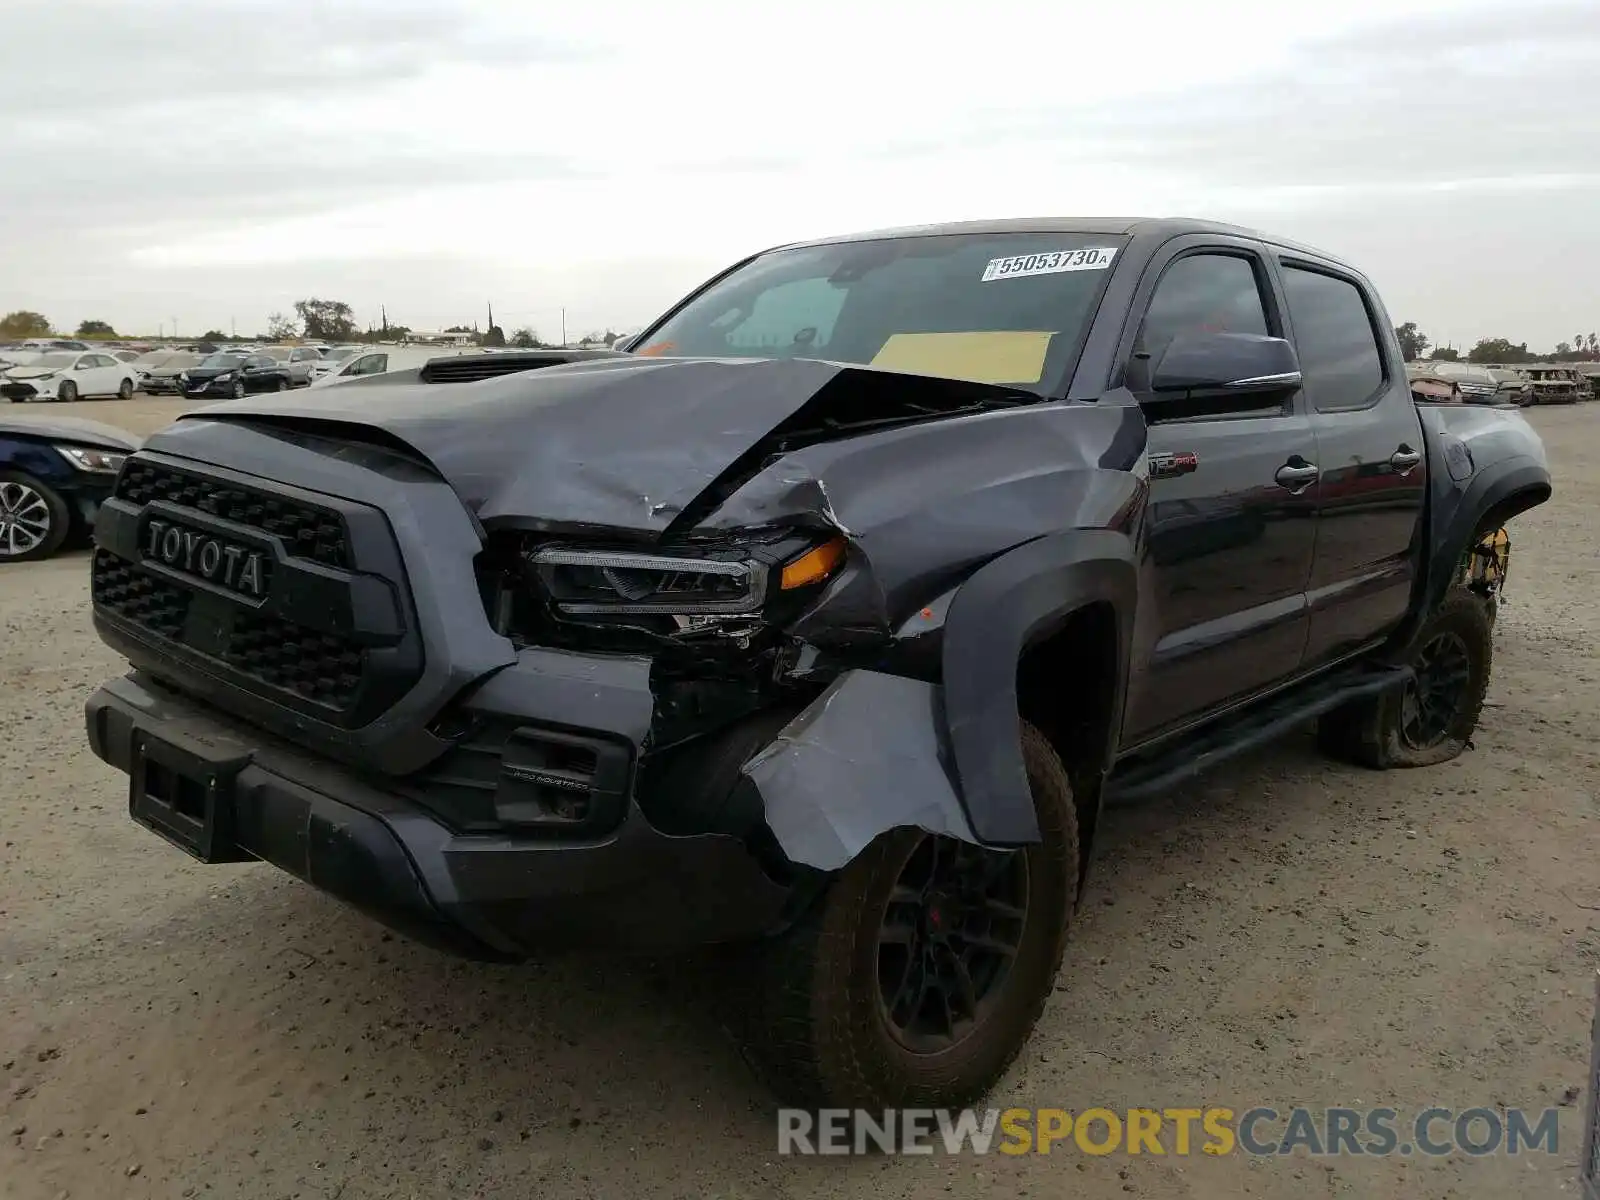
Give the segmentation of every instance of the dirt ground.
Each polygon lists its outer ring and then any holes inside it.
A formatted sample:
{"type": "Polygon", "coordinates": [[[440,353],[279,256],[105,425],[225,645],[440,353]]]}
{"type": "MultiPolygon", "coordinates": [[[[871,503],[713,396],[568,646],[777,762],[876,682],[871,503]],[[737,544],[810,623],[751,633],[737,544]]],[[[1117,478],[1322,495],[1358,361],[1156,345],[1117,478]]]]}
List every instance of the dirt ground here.
{"type": "MultiPolygon", "coordinates": [[[[1558,472],[1557,498],[1513,526],[1514,558],[1489,699],[1475,751],[1442,768],[1380,775],[1325,763],[1303,737],[1252,757],[1163,800],[1112,814],[1058,987],[1032,1042],[993,1099],[998,1106],[1390,1106],[1397,1109],[1562,1106],[1559,1155],[1427,1158],[1088,1157],[1072,1149],[1025,1157],[779,1158],[772,1109],[708,1016],[718,970],[706,964],[566,960],[512,967],[463,964],[412,946],[268,866],[201,867],[127,820],[124,779],[90,756],[81,727],[84,696],[120,664],[90,631],[85,555],[0,570],[0,1195],[10,1198],[636,1196],[693,1198],[1054,1196],[1435,1198],[1574,1195],[1595,971],[1600,964],[1600,599],[1600,405],[1534,412],[1558,472]]],[[[140,399],[73,407],[145,434],[164,423],[180,404],[140,399]]]]}

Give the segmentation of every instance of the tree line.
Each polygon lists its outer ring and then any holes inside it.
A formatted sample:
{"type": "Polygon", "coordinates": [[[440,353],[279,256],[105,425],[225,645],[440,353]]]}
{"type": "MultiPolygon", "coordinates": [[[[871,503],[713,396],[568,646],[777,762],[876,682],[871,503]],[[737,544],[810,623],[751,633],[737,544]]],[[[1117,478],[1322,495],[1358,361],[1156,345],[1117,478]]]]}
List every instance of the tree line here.
{"type": "Polygon", "coordinates": [[[1464,355],[1456,348],[1434,346],[1430,338],[1420,330],[1416,322],[1409,321],[1393,329],[1407,361],[1418,361],[1426,357],[1439,361],[1464,361],[1481,364],[1511,364],[1550,361],[1600,361],[1600,337],[1594,332],[1576,335],[1569,341],[1558,342],[1553,350],[1548,352],[1530,351],[1527,342],[1515,343],[1504,337],[1479,339],[1464,355]]]}
{"type": "MultiPolygon", "coordinates": [[[[405,342],[414,332],[408,325],[388,322],[386,315],[379,326],[358,327],[349,303],[312,297],[294,303],[292,315],[277,311],[269,315],[267,329],[253,340],[280,342],[298,338],[334,342],[405,342]]],[[[475,324],[450,326],[443,332],[469,335],[481,347],[552,348],[556,343],[547,342],[531,327],[517,328],[509,337],[497,323],[480,332],[475,324]]],[[[30,310],[17,310],[0,317],[0,337],[9,339],[60,336],[47,316],[30,310]]],[[[121,336],[108,321],[87,319],[79,323],[74,336],[81,338],[115,338],[121,336]]],[[[239,337],[211,328],[194,340],[213,343],[237,341],[239,337]]],[[[585,334],[584,340],[613,345],[621,335],[610,330],[585,334]]]]}

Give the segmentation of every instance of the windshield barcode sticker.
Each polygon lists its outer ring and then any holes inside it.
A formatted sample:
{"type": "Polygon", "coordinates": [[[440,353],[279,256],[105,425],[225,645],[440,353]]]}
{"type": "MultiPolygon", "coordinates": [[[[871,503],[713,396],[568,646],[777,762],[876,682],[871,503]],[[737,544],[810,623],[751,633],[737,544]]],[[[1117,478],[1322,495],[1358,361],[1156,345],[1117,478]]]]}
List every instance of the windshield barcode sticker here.
{"type": "Polygon", "coordinates": [[[987,265],[980,280],[984,282],[1042,274],[1109,269],[1117,249],[1107,247],[1034,253],[993,259],[987,265]]]}

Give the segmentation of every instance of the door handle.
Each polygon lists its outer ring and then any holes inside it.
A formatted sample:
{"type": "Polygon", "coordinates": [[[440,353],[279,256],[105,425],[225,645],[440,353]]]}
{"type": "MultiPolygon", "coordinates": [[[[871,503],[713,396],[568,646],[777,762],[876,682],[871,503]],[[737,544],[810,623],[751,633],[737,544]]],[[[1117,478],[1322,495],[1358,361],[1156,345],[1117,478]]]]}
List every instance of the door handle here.
{"type": "Polygon", "coordinates": [[[1295,454],[1284,466],[1279,468],[1275,475],[1276,482],[1294,494],[1299,494],[1317,480],[1321,471],[1316,465],[1309,463],[1300,456],[1295,454]]]}
{"type": "Polygon", "coordinates": [[[1421,463],[1423,457],[1420,451],[1413,450],[1409,445],[1402,443],[1394,453],[1389,461],[1392,468],[1400,475],[1404,475],[1421,463]]]}

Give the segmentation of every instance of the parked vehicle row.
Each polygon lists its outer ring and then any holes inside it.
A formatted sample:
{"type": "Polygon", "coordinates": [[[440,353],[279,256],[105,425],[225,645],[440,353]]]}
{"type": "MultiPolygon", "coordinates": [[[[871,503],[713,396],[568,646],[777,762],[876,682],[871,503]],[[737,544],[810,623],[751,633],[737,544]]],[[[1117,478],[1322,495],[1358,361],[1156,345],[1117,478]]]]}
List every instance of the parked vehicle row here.
{"type": "Polygon", "coordinates": [[[1523,406],[1538,404],[1566,404],[1594,398],[1600,388],[1600,376],[1591,377],[1575,365],[1558,363],[1510,364],[1478,364],[1440,360],[1408,362],[1405,369],[1415,398],[1434,403],[1504,404],[1523,406]]]}

